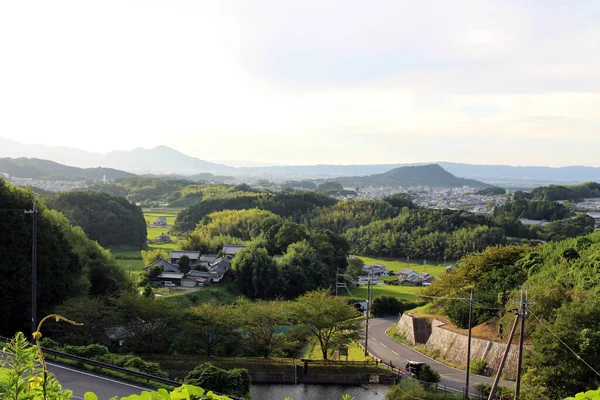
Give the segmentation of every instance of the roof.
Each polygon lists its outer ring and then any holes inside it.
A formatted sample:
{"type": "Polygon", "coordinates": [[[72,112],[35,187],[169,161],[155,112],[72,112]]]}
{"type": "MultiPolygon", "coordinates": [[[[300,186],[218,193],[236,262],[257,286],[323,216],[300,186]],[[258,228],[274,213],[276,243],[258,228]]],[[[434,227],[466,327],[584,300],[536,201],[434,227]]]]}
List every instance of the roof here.
{"type": "Polygon", "coordinates": [[[600,218],[600,212],[588,212],[587,215],[595,219],[600,218]]]}
{"type": "Polygon", "coordinates": [[[226,255],[234,255],[239,251],[247,247],[244,245],[225,245],[223,248],[222,253],[226,255]]]}
{"type": "Polygon", "coordinates": [[[201,255],[200,251],[171,251],[169,259],[178,259],[185,255],[191,260],[197,260],[199,259],[201,255]]]}
{"type": "Polygon", "coordinates": [[[180,270],[177,266],[172,264],[161,258],[160,258],[154,262],[143,269],[147,270],[154,266],[161,266],[163,270],[163,272],[180,272],[180,270]]]}
{"type": "Polygon", "coordinates": [[[433,277],[428,273],[424,272],[420,272],[418,276],[421,278],[426,278],[433,277]]]}
{"type": "Polygon", "coordinates": [[[202,254],[198,260],[200,262],[206,262],[210,263],[214,262],[217,258],[217,254],[202,254]]]}
{"type": "Polygon", "coordinates": [[[548,224],[548,222],[547,221],[537,220],[524,219],[520,219],[521,224],[524,225],[537,225],[544,226],[548,224]]]}
{"type": "Polygon", "coordinates": [[[412,273],[414,273],[416,272],[410,269],[404,269],[399,272],[399,274],[401,274],[408,275],[412,273]]]}
{"type": "Polygon", "coordinates": [[[209,268],[209,272],[214,272],[220,275],[224,275],[229,269],[231,261],[227,258],[225,257],[221,257],[214,262],[216,263],[211,264],[209,268]]]}
{"type": "Polygon", "coordinates": [[[184,273],[170,272],[164,272],[157,276],[157,278],[162,279],[181,279],[183,278],[185,274],[184,273]]]}

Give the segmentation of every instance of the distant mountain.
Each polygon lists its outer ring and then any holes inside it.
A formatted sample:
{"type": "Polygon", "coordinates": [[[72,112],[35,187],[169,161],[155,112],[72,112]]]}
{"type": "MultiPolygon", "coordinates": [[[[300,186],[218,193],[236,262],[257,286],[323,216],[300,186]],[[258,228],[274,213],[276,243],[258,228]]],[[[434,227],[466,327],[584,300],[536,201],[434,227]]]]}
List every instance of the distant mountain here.
{"type": "Polygon", "coordinates": [[[381,174],[376,174],[360,177],[340,177],[329,180],[341,183],[344,187],[365,186],[391,186],[396,187],[400,186],[405,187],[423,185],[433,187],[448,187],[446,188],[467,186],[480,188],[484,188],[490,186],[485,183],[476,180],[461,178],[455,176],[436,164],[431,165],[409,166],[396,168],[381,174]]]}
{"type": "Polygon", "coordinates": [[[51,180],[85,180],[90,179],[101,180],[104,176],[108,180],[120,178],[136,176],[134,174],[110,168],[81,168],[68,166],[51,161],[33,158],[0,158],[0,171],[14,177],[25,178],[29,178],[42,180],[46,179],[51,180]]]}
{"type": "Polygon", "coordinates": [[[14,158],[21,157],[36,158],[54,161],[63,164],[86,168],[100,166],[114,168],[136,173],[186,174],[211,173],[234,173],[237,169],[225,165],[209,162],[193,157],[184,154],[167,146],[158,146],[152,149],[136,148],[130,151],[115,151],[104,154],[63,147],[24,144],[8,139],[0,137],[0,157],[9,157],[14,158]]]}

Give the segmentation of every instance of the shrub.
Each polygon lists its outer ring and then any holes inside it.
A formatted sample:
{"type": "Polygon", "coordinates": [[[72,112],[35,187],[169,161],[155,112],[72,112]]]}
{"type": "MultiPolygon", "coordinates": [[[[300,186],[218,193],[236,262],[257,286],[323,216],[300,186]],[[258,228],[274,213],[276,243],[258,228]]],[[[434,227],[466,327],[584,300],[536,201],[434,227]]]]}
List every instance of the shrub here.
{"type": "Polygon", "coordinates": [[[426,364],[422,366],[417,375],[417,379],[424,382],[433,383],[438,383],[440,380],[440,375],[427,364],[426,364]]]}
{"type": "MultiPolygon", "coordinates": [[[[513,400],[516,392],[512,389],[500,386],[498,386],[496,391],[495,398],[497,400],[513,400]]],[[[482,383],[475,386],[475,388],[480,396],[488,398],[491,391],[491,385],[482,383]]]]}
{"type": "Polygon", "coordinates": [[[487,369],[487,364],[485,361],[481,360],[472,360],[470,364],[470,372],[474,374],[480,375],[484,375],[487,369]]]}
{"type": "Polygon", "coordinates": [[[96,344],[92,344],[85,346],[73,346],[69,345],[62,347],[61,351],[74,355],[81,357],[92,359],[97,359],[109,353],[108,348],[102,345],[96,344]]]}
{"type": "Polygon", "coordinates": [[[217,367],[209,363],[205,363],[199,365],[186,376],[183,382],[197,386],[201,386],[213,391],[240,396],[244,396],[249,393],[250,379],[247,370],[243,369],[235,369],[228,371],[217,367]]]}

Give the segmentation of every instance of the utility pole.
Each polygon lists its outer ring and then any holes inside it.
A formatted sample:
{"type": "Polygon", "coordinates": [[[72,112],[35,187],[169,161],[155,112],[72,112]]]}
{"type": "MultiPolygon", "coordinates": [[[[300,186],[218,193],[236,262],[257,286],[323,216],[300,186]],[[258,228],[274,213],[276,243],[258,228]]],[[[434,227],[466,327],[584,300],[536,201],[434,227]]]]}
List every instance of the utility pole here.
{"type": "Polygon", "coordinates": [[[528,302],[528,294],[525,288],[525,300],[523,297],[524,288],[521,286],[520,307],[520,315],[521,321],[519,343],[518,363],[517,370],[516,382],[515,391],[515,400],[520,400],[520,387],[522,372],[522,363],[524,342],[525,330],[525,326],[526,310],[527,306],[534,303],[528,302]]]}
{"type": "Polygon", "coordinates": [[[519,319],[519,315],[520,314],[516,313],[515,318],[503,355],[499,368],[495,378],[489,395],[488,400],[493,400],[495,395],[496,390],[501,376],[504,365],[510,349],[511,344],[516,328],[519,319]]]}
{"type": "Polygon", "coordinates": [[[365,351],[364,355],[368,357],[368,332],[371,302],[372,285],[373,271],[371,267],[368,283],[367,302],[366,318],[365,333],[365,351]]]}
{"type": "Polygon", "coordinates": [[[33,214],[33,230],[32,253],[32,296],[31,319],[31,330],[33,334],[37,329],[37,217],[38,213],[37,206],[36,196],[34,193],[33,204],[33,209],[23,211],[27,214],[33,214]]]}
{"type": "Polygon", "coordinates": [[[470,292],[469,303],[469,307],[468,330],[468,345],[467,352],[466,375],[465,388],[464,399],[468,399],[469,388],[470,370],[471,347],[472,331],[472,315],[473,293],[472,288],[470,292]]]}
{"type": "Polygon", "coordinates": [[[339,268],[337,268],[336,273],[335,291],[335,296],[338,296],[338,290],[339,274],[339,268]]]}

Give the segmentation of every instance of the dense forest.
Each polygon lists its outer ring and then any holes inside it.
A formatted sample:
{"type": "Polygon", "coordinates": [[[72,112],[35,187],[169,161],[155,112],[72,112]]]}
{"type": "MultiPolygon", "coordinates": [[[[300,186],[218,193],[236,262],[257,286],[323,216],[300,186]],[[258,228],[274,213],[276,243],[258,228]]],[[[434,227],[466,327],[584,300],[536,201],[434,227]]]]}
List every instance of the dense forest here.
{"type": "Polygon", "coordinates": [[[109,247],[117,245],[126,245],[141,249],[146,247],[146,239],[147,235],[146,224],[141,208],[121,197],[85,190],[79,190],[58,194],[47,198],[46,202],[49,207],[63,213],[73,225],[80,226],[89,238],[97,241],[102,247],[109,247]]]}
{"type": "Polygon", "coordinates": [[[575,202],[579,202],[585,198],[589,198],[600,197],[600,183],[592,182],[589,182],[578,185],[567,186],[563,185],[553,185],[538,187],[531,191],[530,198],[536,200],[542,200],[553,201],[566,200],[575,202]]]}
{"type": "MultiPolygon", "coordinates": [[[[495,316],[500,317],[499,328],[507,333],[514,318],[508,310],[512,308],[519,297],[518,287],[522,285],[528,288],[529,298],[536,303],[531,305],[526,327],[527,339],[533,341],[533,347],[525,359],[525,374],[524,379],[527,399],[553,399],[600,385],[599,377],[564,346],[560,345],[554,337],[555,333],[584,360],[597,370],[600,366],[600,303],[598,296],[600,289],[600,232],[535,247],[521,246],[492,247],[480,253],[475,253],[460,260],[456,270],[444,276],[425,291],[429,296],[465,297],[470,289],[474,288],[475,309],[474,316],[476,323],[482,323],[495,316]],[[537,387],[545,387],[541,393],[537,387]]],[[[456,325],[464,327],[468,324],[468,306],[465,302],[437,300],[436,308],[447,314],[456,325]]]]}
{"type": "MultiPolygon", "coordinates": [[[[96,243],[88,239],[81,228],[72,226],[59,211],[48,209],[43,202],[38,204],[37,242],[38,256],[37,262],[38,302],[38,315],[42,316],[50,313],[54,307],[70,298],[91,294],[103,295],[117,292],[128,285],[127,277],[108,252],[103,249],[96,243]]],[[[3,256],[0,260],[0,270],[4,281],[0,288],[0,301],[2,305],[2,324],[0,324],[0,334],[11,335],[17,330],[29,331],[31,302],[31,257],[33,236],[32,232],[33,214],[25,214],[23,210],[32,210],[33,192],[11,185],[0,178],[0,209],[2,213],[0,220],[0,252],[3,256]]]]}
{"type": "Polygon", "coordinates": [[[132,177],[136,175],[123,171],[110,168],[81,168],[68,166],[51,161],[33,158],[0,158],[0,171],[16,177],[36,179],[61,180],[67,181],[74,180],[84,181],[89,180],[100,180],[104,178],[109,179],[132,177]]]}

